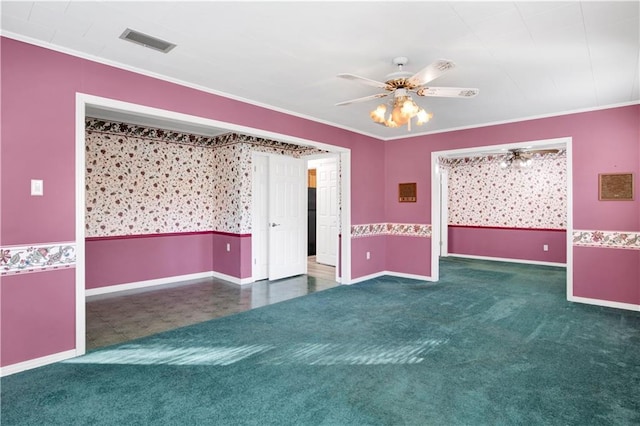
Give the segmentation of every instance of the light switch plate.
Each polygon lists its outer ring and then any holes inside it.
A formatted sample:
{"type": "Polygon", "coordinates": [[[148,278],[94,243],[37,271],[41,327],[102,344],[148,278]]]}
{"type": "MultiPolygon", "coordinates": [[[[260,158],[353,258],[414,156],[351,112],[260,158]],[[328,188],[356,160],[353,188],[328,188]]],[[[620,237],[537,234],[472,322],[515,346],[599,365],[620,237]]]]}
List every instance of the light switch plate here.
{"type": "Polygon", "coordinates": [[[31,182],[31,195],[34,196],[43,196],[43,180],[32,179],[31,182]]]}

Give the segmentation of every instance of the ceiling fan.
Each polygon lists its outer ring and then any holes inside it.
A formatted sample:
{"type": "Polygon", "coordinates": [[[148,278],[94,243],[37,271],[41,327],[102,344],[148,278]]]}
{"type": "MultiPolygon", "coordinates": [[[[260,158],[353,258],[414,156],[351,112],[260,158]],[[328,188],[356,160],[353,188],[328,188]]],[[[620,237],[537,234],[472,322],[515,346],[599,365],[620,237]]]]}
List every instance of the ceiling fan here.
{"type": "Polygon", "coordinates": [[[393,99],[388,102],[392,108],[391,114],[385,117],[387,106],[382,104],[369,114],[374,122],[390,127],[396,127],[406,124],[410,131],[411,119],[417,116],[417,124],[420,125],[428,121],[433,116],[416,104],[411,97],[410,92],[420,96],[464,98],[472,98],[478,94],[479,90],[474,88],[438,87],[425,86],[431,81],[441,76],[455,67],[454,63],[449,60],[441,59],[436,61],[414,74],[403,70],[404,66],[409,62],[407,57],[397,57],[393,59],[393,64],[397,66],[397,71],[388,74],[383,82],[347,73],[337,74],[341,78],[357,81],[370,86],[385,90],[385,92],[338,103],[335,106],[341,106],[386,97],[393,94],[393,99]]]}
{"type": "Polygon", "coordinates": [[[540,149],[536,150],[520,149],[509,149],[506,157],[501,163],[501,167],[505,168],[511,165],[518,168],[525,167],[531,165],[532,159],[535,155],[554,154],[561,152],[559,149],[540,149]]]}

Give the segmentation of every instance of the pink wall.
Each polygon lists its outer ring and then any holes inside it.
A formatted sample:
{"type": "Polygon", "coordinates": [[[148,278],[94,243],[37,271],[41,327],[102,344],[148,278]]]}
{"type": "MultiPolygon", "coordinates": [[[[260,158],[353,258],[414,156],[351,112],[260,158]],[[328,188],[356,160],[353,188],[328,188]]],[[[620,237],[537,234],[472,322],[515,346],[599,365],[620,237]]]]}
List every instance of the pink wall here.
{"type": "Polygon", "coordinates": [[[250,235],[241,235],[213,232],[212,245],[212,270],[232,277],[241,278],[248,278],[252,276],[251,257],[251,239],[250,235]],[[230,247],[230,252],[225,251],[228,243],[230,247]]]}
{"type": "Polygon", "coordinates": [[[354,238],[351,243],[352,275],[353,279],[370,275],[386,270],[386,252],[387,254],[386,244],[387,238],[383,235],[375,236],[360,238],[354,238]],[[367,250],[370,254],[370,259],[366,258],[367,250]]]}
{"type": "Polygon", "coordinates": [[[583,247],[574,247],[574,264],[593,265],[590,267],[574,268],[574,286],[579,283],[579,288],[574,292],[576,296],[632,304],[640,304],[640,250],[635,250],[583,247]]]}
{"type": "Polygon", "coordinates": [[[395,272],[420,276],[431,276],[431,238],[426,238],[390,235],[386,239],[386,271],[395,272]]]}
{"type": "Polygon", "coordinates": [[[527,260],[560,263],[566,263],[566,231],[560,230],[546,230],[464,226],[456,226],[448,225],[448,253],[456,254],[527,260]],[[543,251],[543,245],[548,245],[548,251],[543,251]]]}
{"type": "Polygon", "coordinates": [[[75,269],[71,268],[41,273],[24,273],[2,278],[2,285],[0,295],[0,313],[2,328],[2,344],[0,350],[0,357],[3,366],[74,349],[75,345],[75,288],[74,279],[75,269]]]}
{"type": "Polygon", "coordinates": [[[85,244],[86,254],[86,289],[92,289],[108,286],[211,271],[214,259],[212,243],[214,236],[210,231],[201,233],[191,233],[114,238],[110,237],[87,239],[85,244]]]}
{"type": "Polygon", "coordinates": [[[215,272],[239,279],[251,277],[251,236],[216,232],[196,232],[191,233],[122,237],[108,237],[88,238],[85,244],[86,254],[86,289],[93,289],[102,287],[198,273],[215,272]],[[225,250],[228,243],[231,251],[225,250]]]}

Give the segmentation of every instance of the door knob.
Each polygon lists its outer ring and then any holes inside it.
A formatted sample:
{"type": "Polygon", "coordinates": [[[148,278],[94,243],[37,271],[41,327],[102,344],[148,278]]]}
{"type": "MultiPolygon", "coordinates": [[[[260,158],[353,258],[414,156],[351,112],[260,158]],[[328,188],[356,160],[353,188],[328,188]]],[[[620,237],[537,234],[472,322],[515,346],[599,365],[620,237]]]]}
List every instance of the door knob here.
{"type": "Polygon", "coordinates": [[[280,226],[280,224],[275,223],[271,223],[270,226],[273,227],[280,226]]]}

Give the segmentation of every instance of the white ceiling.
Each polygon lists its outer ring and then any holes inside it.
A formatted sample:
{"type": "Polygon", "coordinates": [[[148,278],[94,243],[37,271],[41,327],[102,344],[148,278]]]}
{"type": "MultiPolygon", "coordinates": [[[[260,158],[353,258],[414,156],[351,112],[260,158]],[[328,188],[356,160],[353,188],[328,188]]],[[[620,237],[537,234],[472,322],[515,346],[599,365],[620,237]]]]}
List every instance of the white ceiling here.
{"type": "Polygon", "coordinates": [[[496,2],[269,2],[112,1],[100,2],[61,1],[26,2],[1,1],[1,28],[4,35],[163,78],[387,140],[401,137],[640,102],[640,1],[496,2]],[[454,60],[458,67],[430,83],[435,86],[477,87],[481,93],[473,99],[414,97],[417,103],[435,116],[423,127],[389,129],[371,121],[368,114],[381,100],[338,107],[335,103],[378,93],[380,89],[335,77],[340,73],[352,73],[378,81],[394,70],[391,60],[398,55],[410,58],[405,70],[415,72],[439,58],[454,60]],[[127,27],[178,45],[167,55],[118,38],[127,27]]]}

